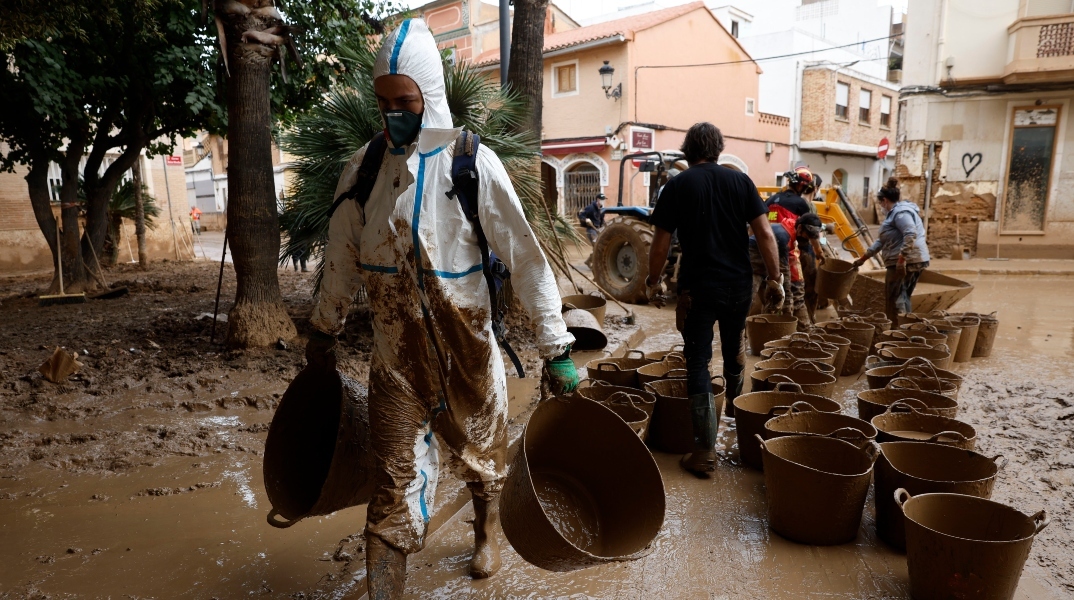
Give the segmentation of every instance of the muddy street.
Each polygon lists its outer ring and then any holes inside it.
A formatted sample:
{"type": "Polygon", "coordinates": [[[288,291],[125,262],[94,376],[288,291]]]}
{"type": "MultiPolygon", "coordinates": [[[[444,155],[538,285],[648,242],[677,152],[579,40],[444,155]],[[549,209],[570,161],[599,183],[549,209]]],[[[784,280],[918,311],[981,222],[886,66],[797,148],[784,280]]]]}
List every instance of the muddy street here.
{"type": "MultiPolygon", "coordinates": [[[[206,262],[157,265],[147,273],[120,268],[114,277],[132,289],[130,297],[75,306],[38,307],[33,294],[42,284],[40,277],[5,281],[0,314],[0,530],[5,543],[0,549],[0,598],[238,598],[252,595],[276,598],[344,598],[364,592],[364,506],[309,520],[283,530],[268,526],[261,463],[268,424],[285,387],[302,365],[313,275],[281,270],[281,286],[301,339],[259,352],[233,353],[208,342],[217,270],[206,262]],[[59,386],[45,381],[36,369],[57,345],[78,353],[83,369],[59,386]]],[[[908,596],[905,558],[875,539],[871,498],[856,543],[825,548],[797,545],[769,532],[762,475],[740,466],[732,420],[722,420],[716,477],[704,482],[683,473],[675,455],[656,454],[667,489],[667,518],[650,555],[638,561],[564,574],[543,571],[522,561],[505,543],[504,569],[492,579],[475,582],[465,575],[472,547],[472,511],[455,486],[444,484],[427,549],[412,558],[407,594],[415,598],[775,598],[779,597],[900,598],[908,596]]],[[[960,418],[977,427],[981,454],[1007,456],[1010,465],[999,473],[993,498],[1031,514],[1044,507],[1053,521],[1036,539],[1016,597],[1050,599],[1074,597],[1074,378],[1068,366],[1074,357],[1074,278],[1059,276],[984,275],[967,277],[977,288],[957,309],[999,313],[1001,325],[992,357],[954,365],[965,378],[960,418]]],[[[637,308],[637,326],[614,325],[622,312],[609,306],[608,334],[617,349],[666,350],[679,341],[672,309],[637,308]]],[[[347,323],[343,369],[364,383],[371,340],[367,317],[359,308],[347,323]]],[[[536,381],[510,378],[512,435],[516,438],[535,400],[536,381]]],[[[855,415],[854,394],[867,387],[863,378],[841,378],[836,397],[855,415]]],[[[531,343],[519,338],[528,372],[537,372],[531,343]]],[[[225,276],[223,299],[234,297],[233,272],[225,276]]]]}

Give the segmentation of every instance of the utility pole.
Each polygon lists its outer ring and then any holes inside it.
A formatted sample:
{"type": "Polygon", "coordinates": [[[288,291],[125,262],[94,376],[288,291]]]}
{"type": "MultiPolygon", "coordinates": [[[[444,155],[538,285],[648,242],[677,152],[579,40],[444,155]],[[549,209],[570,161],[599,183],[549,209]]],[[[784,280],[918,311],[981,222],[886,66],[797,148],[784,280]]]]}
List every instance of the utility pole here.
{"type": "Polygon", "coordinates": [[[499,27],[500,49],[500,67],[501,87],[506,86],[508,82],[508,74],[510,59],[510,10],[511,0],[499,0],[499,27]]]}

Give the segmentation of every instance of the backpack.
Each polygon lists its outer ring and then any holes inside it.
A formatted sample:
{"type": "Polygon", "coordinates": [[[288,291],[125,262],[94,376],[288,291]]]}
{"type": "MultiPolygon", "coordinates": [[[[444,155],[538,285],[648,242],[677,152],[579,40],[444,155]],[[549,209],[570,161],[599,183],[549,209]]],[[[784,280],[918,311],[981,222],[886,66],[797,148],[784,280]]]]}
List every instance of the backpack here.
{"type": "MultiPolygon", "coordinates": [[[[489,290],[492,326],[495,339],[511,360],[517,371],[519,378],[524,378],[525,374],[520,360],[506,339],[505,321],[508,307],[504,287],[511,275],[505,264],[490,249],[478,216],[479,176],[476,164],[480,141],[480,136],[463,130],[456,142],[452,165],[452,188],[445,194],[450,198],[457,199],[465,215],[474,228],[482,260],[482,270],[489,290]]],[[[355,184],[335,200],[326,217],[330,219],[336,208],[346,199],[354,199],[363,210],[376,182],[387,146],[385,134],[382,130],[374,136],[368,146],[358,171],[355,184]]]]}

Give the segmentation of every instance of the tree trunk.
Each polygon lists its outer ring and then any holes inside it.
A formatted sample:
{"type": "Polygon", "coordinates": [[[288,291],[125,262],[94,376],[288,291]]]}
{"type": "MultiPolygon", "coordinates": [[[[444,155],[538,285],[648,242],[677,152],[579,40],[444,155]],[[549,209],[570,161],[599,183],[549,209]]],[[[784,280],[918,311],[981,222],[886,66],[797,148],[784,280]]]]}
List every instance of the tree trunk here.
{"type": "Polygon", "coordinates": [[[542,139],[542,125],[543,49],[548,0],[515,0],[508,80],[512,88],[528,99],[531,111],[529,121],[524,125],[535,133],[538,140],[542,139]]]}
{"type": "MultiPolygon", "coordinates": [[[[85,138],[69,143],[61,165],[62,181],[60,194],[61,222],[62,233],[60,245],[62,258],[62,280],[65,293],[76,293],[85,291],[92,286],[88,273],[84,267],[79,219],[81,205],[78,200],[79,176],[79,167],[85,148],[85,138]]],[[[54,231],[50,234],[55,235],[54,231]]]]}
{"type": "Polygon", "coordinates": [[[291,340],[297,333],[282,301],[277,270],[281,241],[271,155],[270,75],[275,48],[241,41],[241,32],[253,26],[263,25],[253,18],[240,17],[227,26],[230,75],[227,88],[228,111],[229,162],[228,173],[229,203],[227,207],[228,237],[232,251],[237,280],[236,302],[229,314],[228,346],[245,348],[271,345],[281,338],[291,340]]]}
{"type": "Polygon", "coordinates": [[[51,252],[54,269],[53,281],[49,289],[49,293],[55,293],[59,291],[57,259],[58,255],[57,234],[57,222],[51,206],[51,197],[48,182],[48,176],[49,160],[45,157],[32,159],[29,171],[25,178],[27,182],[29,195],[35,218],[51,252]]]}
{"type": "Polygon", "coordinates": [[[145,270],[148,265],[148,259],[146,247],[146,232],[143,188],[141,167],[142,161],[140,155],[132,167],[132,176],[134,189],[135,207],[135,232],[137,240],[138,258],[138,265],[141,270],[145,270]]]}

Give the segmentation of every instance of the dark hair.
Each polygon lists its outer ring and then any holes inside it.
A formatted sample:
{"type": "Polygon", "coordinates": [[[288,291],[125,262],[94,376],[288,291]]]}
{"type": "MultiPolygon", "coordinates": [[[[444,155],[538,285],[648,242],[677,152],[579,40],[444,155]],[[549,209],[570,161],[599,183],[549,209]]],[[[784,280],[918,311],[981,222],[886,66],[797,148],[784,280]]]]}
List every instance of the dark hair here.
{"type": "Polygon", "coordinates": [[[798,217],[796,223],[796,227],[802,229],[808,233],[807,237],[814,239],[820,235],[819,230],[823,228],[822,222],[818,215],[812,213],[808,213],[798,217]],[[816,233],[809,231],[809,228],[816,228],[816,233]]]}
{"type": "Polygon", "coordinates": [[[688,131],[680,149],[684,154],[687,162],[691,164],[707,160],[716,161],[724,149],[724,139],[720,130],[712,124],[707,122],[693,124],[688,131]]]}
{"type": "Polygon", "coordinates": [[[888,200],[896,203],[900,200],[901,194],[898,184],[897,179],[890,177],[886,184],[878,192],[878,198],[888,200]]]}

